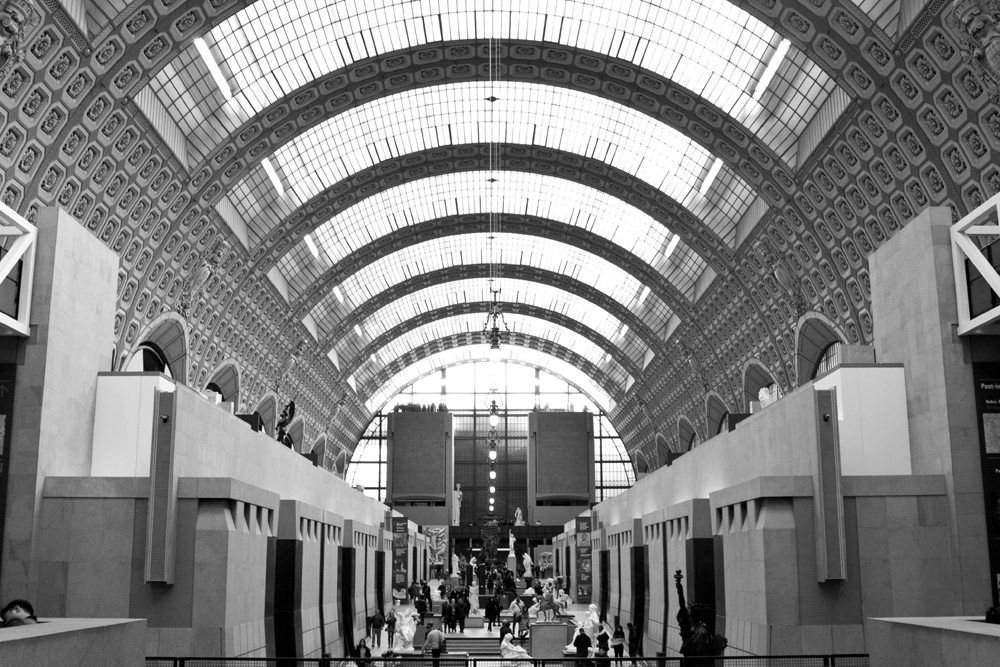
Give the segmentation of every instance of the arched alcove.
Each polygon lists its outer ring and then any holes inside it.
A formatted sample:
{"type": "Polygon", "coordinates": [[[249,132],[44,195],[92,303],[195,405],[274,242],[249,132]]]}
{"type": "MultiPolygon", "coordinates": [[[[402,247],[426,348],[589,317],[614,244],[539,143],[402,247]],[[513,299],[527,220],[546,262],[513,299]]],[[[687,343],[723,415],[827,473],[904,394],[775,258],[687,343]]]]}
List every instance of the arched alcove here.
{"type": "Polygon", "coordinates": [[[325,434],[321,434],[313,443],[308,452],[315,455],[316,459],[316,465],[326,468],[326,449],[327,439],[325,434]]]}
{"type": "Polygon", "coordinates": [[[700,443],[700,439],[696,430],[690,421],[685,417],[678,418],[678,447],[681,454],[689,451],[695,447],[700,443]]]}
{"type": "Polygon", "coordinates": [[[342,451],[336,458],[334,464],[334,470],[337,475],[343,478],[346,470],[348,460],[347,453],[342,451]]]}
{"type": "Polygon", "coordinates": [[[288,435],[291,437],[294,450],[300,452],[308,452],[303,446],[304,424],[304,419],[300,417],[294,420],[289,427],[287,431],[288,435]]]}
{"type": "Polygon", "coordinates": [[[706,398],[706,411],[707,437],[710,438],[721,432],[726,416],[730,412],[721,398],[716,393],[712,392],[706,398]]]}
{"type": "Polygon", "coordinates": [[[646,474],[650,471],[650,466],[646,458],[642,453],[638,451],[634,453],[635,467],[637,474],[641,475],[646,474]]]}
{"type": "Polygon", "coordinates": [[[126,371],[154,370],[165,373],[181,383],[187,384],[187,356],[188,344],[185,323],[176,313],[165,313],[156,319],[138,340],[140,341],[124,366],[126,371]]]}
{"type": "Polygon", "coordinates": [[[805,317],[800,321],[796,342],[797,376],[800,384],[810,381],[816,377],[825,353],[844,340],[837,332],[829,321],[819,315],[814,314],[805,317]]]}
{"type": "Polygon", "coordinates": [[[750,406],[754,402],[760,401],[761,389],[767,389],[773,393],[773,388],[777,386],[773,377],[764,365],[756,360],[751,360],[747,365],[744,371],[744,384],[745,392],[744,399],[746,412],[751,412],[750,406]]]}
{"type": "Polygon", "coordinates": [[[216,391],[222,395],[222,401],[231,402],[238,406],[239,402],[240,380],[239,365],[233,360],[229,360],[221,364],[212,375],[205,387],[207,390],[214,385],[216,391]]]}
{"type": "Polygon", "coordinates": [[[670,453],[669,443],[665,436],[661,432],[657,431],[655,438],[655,448],[657,456],[657,460],[658,466],[664,466],[669,464],[671,451],[670,453]]]}
{"type": "Polygon", "coordinates": [[[269,393],[258,403],[255,412],[260,416],[264,430],[269,436],[273,437],[274,433],[275,421],[277,413],[277,403],[276,398],[273,393],[269,393]]]}

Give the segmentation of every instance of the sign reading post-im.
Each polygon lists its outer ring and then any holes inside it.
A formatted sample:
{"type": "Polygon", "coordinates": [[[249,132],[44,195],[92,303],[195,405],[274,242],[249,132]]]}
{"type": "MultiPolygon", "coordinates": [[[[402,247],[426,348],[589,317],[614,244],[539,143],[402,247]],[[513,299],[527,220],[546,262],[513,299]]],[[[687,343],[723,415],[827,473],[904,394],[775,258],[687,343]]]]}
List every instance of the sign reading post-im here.
{"type": "Polygon", "coordinates": [[[592,585],[593,581],[592,564],[592,550],[591,539],[592,521],[591,517],[576,517],[576,567],[577,579],[576,602],[586,604],[592,602],[592,585]]]}
{"type": "Polygon", "coordinates": [[[407,597],[408,565],[408,519],[393,517],[392,522],[392,594],[394,599],[403,600],[407,597]]]}
{"type": "Polygon", "coordinates": [[[1000,364],[975,363],[973,369],[977,410],[979,418],[982,471],[989,557],[992,574],[990,584],[994,606],[1000,603],[1000,364]]]}

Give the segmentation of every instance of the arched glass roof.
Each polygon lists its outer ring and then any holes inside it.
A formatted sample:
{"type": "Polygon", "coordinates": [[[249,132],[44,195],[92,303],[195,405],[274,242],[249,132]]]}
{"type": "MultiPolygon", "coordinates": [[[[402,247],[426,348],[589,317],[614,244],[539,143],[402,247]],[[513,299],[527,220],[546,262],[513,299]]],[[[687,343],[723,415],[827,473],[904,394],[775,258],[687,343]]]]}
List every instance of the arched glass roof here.
{"type": "Polygon", "coordinates": [[[332,264],[374,240],[400,228],[446,216],[486,212],[513,213],[551,219],[591,231],[632,253],[659,271],[689,300],[693,299],[695,282],[706,266],[705,261],[680,241],[667,255],[674,235],[662,224],[631,204],[593,188],[549,176],[518,172],[495,173],[496,183],[488,184],[488,172],[466,172],[420,179],[369,197],[336,216],[313,233],[312,239],[319,250],[319,257],[314,257],[304,242],[279,260],[278,267],[287,280],[293,300],[307,290],[332,264]]]}
{"type": "Polygon", "coordinates": [[[383,161],[421,151],[446,146],[493,142],[544,147],[596,159],[642,180],[676,200],[732,247],[736,223],[751,203],[756,193],[728,167],[723,167],[705,196],[699,191],[716,158],[711,153],[679,131],[619,103],[570,89],[522,83],[467,82],[414,90],[376,100],[333,117],[298,136],[275,151],[269,160],[284,184],[285,195],[279,197],[263,167],[253,170],[230,190],[231,200],[249,228],[251,244],[256,244],[280,222],[313,197],[346,178],[383,161]]]}
{"type": "MultiPolygon", "coordinates": [[[[456,265],[488,264],[491,258],[490,245],[487,232],[438,238],[402,249],[367,265],[347,278],[335,292],[332,288],[312,309],[310,313],[318,326],[320,340],[326,338],[334,326],[356,308],[379,293],[413,276],[456,265]]],[[[642,298],[643,286],[635,277],[604,259],[567,244],[541,237],[503,233],[493,243],[494,253],[504,265],[523,265],[548,270],[584,282],[622,304],[652,328],[668,319],[673,311],[653,292],[642,298]]]]}
{"type": "MultiPolygon", "coordinates": [[[[465,279],[432,286],[404,296],[391,302],[368,317],[359,325],[360,335],[352,331],[343,336],[333,348],[342,362],[353,358],[370,342],[393,328],[422,314],[455,304],[488,302],[491,298],[487,282],[482,279],[465,279]]],[[[580,297],[551,285],[507,278],[503,280],[502,302],[533,305],[555,312],[582,323],[597,334],[615,343],[635,365],[641,368],[648,348],[635,333],[629,330],[621,336],[624,322],[607,311],[580,297]]],[[[479,323],[480,330],[485,320],[485,309],[479,323]]],[[[511,322],[521,317],[512,315],[511,322]]]]}
{"type": "MultiPolygon", "coordinates": [[[[382,370],[385,365],[396,360],[412,349],[447,336],[468,333],[480,334],[483,329],[484,316],[478,313],[473,315],[461,315],[444,318],[412,329],[391,341],[373,354],[354,374],[358,387],[367,387],[375,374],[382,370]]],[[[623,391],[629,374],[616,360],[608,359],[609,351],[569,329],[535,317],[519,315],[506,317],[507,324],[512,332],[518,332],[556,343],[581,356],[601,368],[623,391]]],[[[485,351],[485,338],[482,343],[485,351]]]]}
{"type": "Polygon", "coordinates": [[[229,103],[218,91],[193,46],[165,66],[149,84],[190,142],[193,156],[198,162],[246,119],[308,82],[358,61],[405,48],[467,40],[527,40],[583,49],[627,61],[666,77],[700,95],[745,124],[791,162],[794,158],[794,140],[825,101],[835,83],[793,46],[771,85],[775,93],[755,102],[753,92],[779,42],[781,36],[727,0],[541,0],[530,4],[499,0],[489,8],[474,2],[443,3],[438,0],[372,0],[361,5],[351,0],[323,4],[281,0],[258,0],[215,27],[207,38],[234,95],[229,103]]]}
{"type": "MultiPolygon", "coordinates": [[[[408,366],[401,372],[397,374],[366,399],[366,407],[373,413],[380,410],[405,387],[417,380],[441,368],[474,361],[485,361],[486,345],[470,345],[449,349],[426,357],[408,366]]],[[[529,348],[505,344],[501,349],[501,363],[505,361],[541,368],[579,388],[599,409],[609,412],[614,406],[614,402],[603,388],[595,384],[594,380],[573,365],[543,352],[529,348]]]]}

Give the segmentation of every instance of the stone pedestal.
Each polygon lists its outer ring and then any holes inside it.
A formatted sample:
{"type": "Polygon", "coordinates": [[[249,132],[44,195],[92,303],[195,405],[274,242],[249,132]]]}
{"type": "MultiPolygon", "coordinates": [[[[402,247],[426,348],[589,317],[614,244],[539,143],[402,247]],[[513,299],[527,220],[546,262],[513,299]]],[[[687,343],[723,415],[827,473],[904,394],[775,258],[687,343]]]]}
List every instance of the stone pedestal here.
{"type": "Polygon", "coordinates": [[[563,650],[569,642],[573,633],[573,628],[563,623],[553,622],[536,622],[531,624],[531,653],[534,658],[563,658],[563,650]]]}

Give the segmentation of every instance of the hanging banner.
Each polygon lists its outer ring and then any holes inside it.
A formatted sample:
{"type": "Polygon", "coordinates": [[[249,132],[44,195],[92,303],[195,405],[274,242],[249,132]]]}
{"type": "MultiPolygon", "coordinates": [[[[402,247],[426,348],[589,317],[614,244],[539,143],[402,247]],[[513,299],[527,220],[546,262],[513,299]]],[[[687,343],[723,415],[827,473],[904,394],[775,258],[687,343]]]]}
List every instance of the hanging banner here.
{"type": "Polygon", "coordinates": [[[592,601],[592,552],[591,537],[592,521],[591,517],[576,517],[576,571],[577,575],[576,596],[575,603],[588,604],[592,601]]]}
{"type": "Polygon", "coordinates": [[[403,601],[407,597],[408,577],[408,520],[404,518],[392,518],[392,525],[392,585],[393,597],[403,601]]]}

